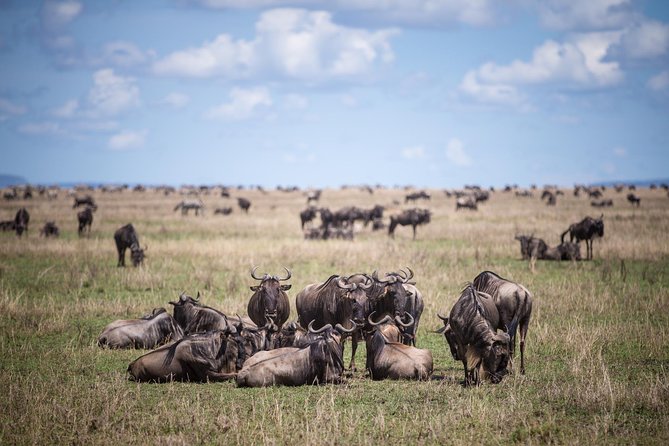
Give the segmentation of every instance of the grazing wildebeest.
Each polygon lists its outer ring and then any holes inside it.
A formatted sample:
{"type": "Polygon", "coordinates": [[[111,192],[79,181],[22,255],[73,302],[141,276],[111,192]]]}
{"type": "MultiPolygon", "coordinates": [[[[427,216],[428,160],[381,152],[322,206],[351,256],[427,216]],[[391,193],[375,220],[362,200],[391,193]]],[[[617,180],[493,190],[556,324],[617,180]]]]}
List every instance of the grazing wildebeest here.
{"type": "Polygon", "coordinates": [[[249,287],[254,292],[249,301],[247,308],[247,312],[252,321],[258,326],[263,325],[268,317],[280,329],[289,317],[290,311],[290,306],[288,297],[285,291],[291,288],[290,284],[281,285],[279,281],[285,281],[291,279],[291,271],[284,267],[287,274],[284,278],[269,275],[266,273],[260,277],[254,275],[258,267],[256,265],[251,272],[251,278],[261,281],[259,285],[249,287]]]}
{"type": "Polygon", "coordinates": [[[293,386],[317,384],[340,383],[343,370],[343,358],[342,335],[349,334],[355,329],[346,329],[340,324],[336,324],[334,329],[331,324],[327,324],[317,330],[313,328],[313,321],[308,324],[308,333],[305,347],[286,347],[260,352],[246,360],[243,367],[237,375],[236,381],[239,387],[261,387],[277,385],[293,386]]]}
{"type": "Polygon", "coordinates": [[[402,329],[403,343],[415,345],[415,336],[424,306],[421,293],[409,282],[413,277],[413,271],[407,267],[408,273],[401,270],[402,273],[391,272],[386,274],[384,278],[380,279],[376,271],[371,274],[374,281],[374,287],[367,293],[369,301],[368,306],[370,312],[375,312],[381,317],[389,314],[402,329]],[[404,317],[409,318],[411,322],[403,322],[404,317]]]}
{"type": "MultiPolygon", "coordinates": [[[[349,276],[332,275],[324,283],[316,283],[308,285],[296,295],[296,308],[298,316],[298,323],[303,327],[313,321],[318,328],[328,324],[341,324],[347,328],[359,328],[364,325],[367,307],[367,291],[371,289],[374,284],[373,280],[365,274],[356,274],[349,276]]],[[[355,370],[355,356],[359,334],[359,330],[355,330],[353,334],[350,368],[355,370]]]]}
{"type": "Polygon", "coordinates": [[[464,208],[474,210],[478,210],[478,206],[476,201],[473,197],[469,196],[463,196],[456,199],[456,211],[462,208],[464,208]]]}
{"type": "Polygon", "coordinates": [[[94,200],[91,195],[87,195],[83,197],[76,197],[75,195],[74,200],[73,209],[83,205],[89,206],[94,208],[98,208],[94,200]]]}
{"type": "Polygon", "coordinates": [[[520,373],[525,374],[524,358],[525,340],[531,316],[533,295],[522,285],[505,279],[490,271],[484,271],[475,278],[472,284],[477,291],[489,294],[495,302],[499,315],[499,323],[495,328],[506,330],[510,337],[510,357],[513,357],[515,350],[516,328],[520,334],[520,354],[521,358],[520,373]]]}
{"type": "Polygon", "coordinates": [[[423,209],[413,208],[415,209],[406,210],[398,215],[390,216],[389,235],[394,238],[394,232],[397,225],[406,226],[411,225],[413,230],[413,238],[415,241],[416,233],[416,226],[429,223],[432,215],[428,209],[423,209]]]}
{"type": "Polygon", "coordinates": [[[593,255],[592,248],[592,242],[595,237],[604,237],[604,229],[603,215],[598,219],[594,219],[588,216],[578,223],[571,224],[565,232],[561,234],[561,243],[564,243],[564,237],[568,232],[570,236],[570,242],[573,242],[575,238],[577,243],[582,240],[586,240],[586,259],[591,260],[593,255]]]}
{"type": "Polygon", "coordinates": [[[367,355],[366,366],[373,380],[392,379],[403,379],[426,380],[431,376],[433,369],[433,359],[430,351],[403,344],[396,339],[401,336],[400,332],[389,315],[377,322],[373,321],[370,314],[368,321],[372,328],[372,333],[367,335],[366,345],[367,349],[367,355]]]}
{"type": "Polygon", "coordinates": [[[611,199],[601,199],[603,200],[595,201],[591,201],[591,206],[594,207],[612,207],[613,205],[613,200],[611,199]]]}
{"type": "Polygon", "coordinates": [[[239,360],[244,354],[234,329],[231,329],[192,334],[170,344],[165,345],[142,356],[131,363],[128,367],[129,378],[134,381],[145,382],[192,381],[194,382],[221,381],[235,378],[239,360]]]}
{"type": "Polygon", "coordinates": [[[116,230],[114,234],[114,238],[118,254],[118,261],[117,266],[121,267],[125,267],[125,251],[129,248],[131,252],[131,259],[134,267],[139,266],[143,261],[145,254],[146,247],[141,250],[136,231],[134,227],[130,222],[128,224],[116,230]]]}
{"type": "MultiPolygon", "coordinates": [[[[508,333],[497,333],[495,328],[486,318],[479,294],[472,285],[468,284],[464,289],[452,309],[448,318],[450,326],[452,339],[459,357],[463,364],[465,375],[465,385],[474,384],[478,385],[482,379],[489,378],[494,383],[499,383],[507,372],[507,366],[509,359],[510,337],[508,333]]],[[[516,327],[510,327],[508,331],[514,331],[516,327]]]]}
{"type": "Polygon", "coordinates": [[[638,208],[640,205],[641,198],[637,196],[633,193],[629,193],[627,196],[627,200],[633,205],[636,205],[638,208]]]}
{"type": "Polygon", "coordinates": [[[214,210],[214,214],[230,215],[233,211],[232,207],[224,207],[222,208],[217,208],[214,210]]]}
{"type": "Polygon", "coordinates": [[[317,212],[317,208],[312,206],[309,207],[300,212],[301,228],[303,230],[306,223],[311,222],[316,216],[317,212]]]}
{"type": "Polygon", "coordinates": [[[175,206],[174,211],[181,209],[182,215],[187,215],[189,210],[193,209],[197,217],[201,211],[204,215],[204,205],[201,200],[197,199],[198,200],[183,200],[175,206]]]}
{"type": "Polygon", "coordinates": [[[98,338],[98,345],[103,347],[123,349],[130,348],[135,348],[152,349],[164,343],[177,340],[183,338],[183,331],[170,314],[163,308],[155,308],[150,315],[145,316],[139,319],[121,320],[115,321],[106,326],[98,338]]]}
{"type": "Polygon", "coordinates": [[[20,208],[17,212],[14,219],[14,228],[17,236],[21,237],[24,231],[26,232],[28,231],[28,227],[30,216],[26,208],[20,208]]]}
{"type": "Polygon", "coordinates": [[[251,203],[248,199],[240,197],[238,199],[238,205],[242,211],[248,213],[250,206],[251,208],[251,203]]]}
{"type": "Polygon", "coordinates": [[[516,235],[515,239],[519,241],[520,245],[521,255],[523,260],[533,259],[542,259],[548,247],[544,240],[537,238],[532,235],[528,236],[524,235],[516,235]]]}
{"type": "Polygon", "coordinates": [[[40,236],[43,236],[47,238],[50,237],[58,237],[59,235],[59,229],[55,223],[54,221],[47,221],[43,227],[40,231],[40,236]]]}
{"type": "Polygon", "coordinates": [[[407,203],[410,201],[414,202],[419,199],[423,199],[430,200],[431,198],[430,194],[422,190],[421,191],[413,193],[407,194],[405,197],[405,203],[407,203]]]}
{"type": "Polygon", "coordinates": [[[83,234],[85,229],[87,228],[87,233],[89,237],[93,221],[93,214],[94,208],[88,205],[84,210],[77,213],[78,225],[78,235],[81,237],[83,234]]]}
{"type": "Polygon", "coordinates": [[[546,249],[543,255],[540,259],[545,260],[554,260],[558,261],[565,260],[581,260],[580,249],[579,244],[570,242],[565,242],[560,244],[555,247],[550,247],[546,249]]]}

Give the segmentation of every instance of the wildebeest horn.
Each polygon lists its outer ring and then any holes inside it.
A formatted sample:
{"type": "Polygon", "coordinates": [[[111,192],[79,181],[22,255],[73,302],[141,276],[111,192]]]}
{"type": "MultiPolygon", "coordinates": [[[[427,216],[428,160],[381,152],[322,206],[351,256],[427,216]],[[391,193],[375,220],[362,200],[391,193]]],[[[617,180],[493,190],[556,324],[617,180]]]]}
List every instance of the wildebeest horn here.
{"type": "Polygon", "coordinates": [[[284,267],[287,273],[287,276],[284,278],[277,278],[278,281],[283,281],[288,280],[290,279],[292,275],[290,270],[288,268],[284,267]]]}
{"type": "Polygon", "coordinates": [[[353,328],[349,329],[344,328],[341,324],[337,323],[335,326],[335,329],[341,333],[352,333],[356,330],[356,326],[354,322],[352,320],[353,326],[354,324],[353,328]]]}
{"type": "Polygon", "coordinates": [[[404,270],[399,270],[403,273],[404,273],[403,283],[407,283],[414,275],[413,271],[407,266],[408,273],[405,273],[404,270]]]}
{"type": "Polygon", "coordinates": [[[368,317],[368,321],[370,325],[375,326],[386,323],[392,320],[393,319],[389,316],[391,315],[386,315],[383,319],[377,322],[373,322],[372,317],[372,316],[375,312],[374,310],[368,317]]]}
{"type": "Polygon", "coordinates": [[[410,321],[411,322],[405,323],[404,323],[400,317],[401,316],[396,316],[395,319],[396,322],[403,327],[408,327],[414,324],[414,318],[407,312],[404,313],[409,317],[410,321]]]}
{"type": "Polygon", "coordinates": [[[365,278],[365,282],[358,285],[361,289],[365,290],[369,290],[373,286],[374,282],[370,277],[365,274],[364,276],[365,278]]]}
{"type": "Polygon", "coordinates": [[[394,283],[393,279],[397,280],[393,277],[389,278],[388,280],[387,276],[388,277],[386,274],[386,279],[384,280],[379,279],[377,271],[375,270],[372,275],[372,278],[376,281],[380,283],[386,284],[389,283],[394,283]]]}
{"type": "Polygon", "coordinates": [[[346,284],[343,277],[341,277],[337,280],[337,284],[340,288],[350,290],[355,289],[355,284],[351,283],[350,284],[346,284]]]}
{"type": "Polygon", "coordinates": [[[251,276],[253,279],[263,281],[267,276],[266,272],[263,277],[258,277],[255,275],[255,271],[260,267],[257,266],[253,268],[251,272],[251,276]]]}
{"type": "Polygon", "coordinates": [[[437,313],[437,315],[442,321],[447,322],[449,318],[447,317],[442,316],[440,313],[437,313]]]}
{"type": "Polygon", "coordinates": [[[329,329],[333,329],[331,324],[327,324],[320,328],[321,329],[315,330],[313,328],[313,324],[315,321],[315,319],[309,323],[308,328],[308,332],[314,334],[318,334],[323,332],[329,329]]]}

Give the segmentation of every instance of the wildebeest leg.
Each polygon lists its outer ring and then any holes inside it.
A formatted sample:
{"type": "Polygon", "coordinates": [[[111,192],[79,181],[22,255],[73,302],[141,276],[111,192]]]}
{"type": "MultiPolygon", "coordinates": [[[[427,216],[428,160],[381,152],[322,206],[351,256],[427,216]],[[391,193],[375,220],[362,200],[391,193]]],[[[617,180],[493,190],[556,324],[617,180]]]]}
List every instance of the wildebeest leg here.
{"type": "Polygon", "coordinates": [[[416,236],[416,225],[414,224],[412,225],[413,229],[413,240],[415,240],[416,236]]]}
{"type": "Polygon", "coordinates": [[[352,335],[351,339],[352,347],[351,359],[350,362],[349,367],[352,372],[356,372],[355,357],[357,347],[359,335],[359,330],[356,330],[352,335]]]}
{"type": "Polygon", "coordinates": [[[118,260],[117,267],[123,267],[125,266],[125,262],[124,261],[126,248],[121,248],[123,249],[119,249],[118,254],[119,258],[118,260]]]}
{"type": "MultiPolygon", "coordinates": [[[[525,373],[524,358],[525,344],[525,340],[529,324],[529,317],[520,322],[520,353],[521,359],[520,372],[523,376],[525,373]]],[[[514,343],[515,345],[515,340],[514,343]]]]}

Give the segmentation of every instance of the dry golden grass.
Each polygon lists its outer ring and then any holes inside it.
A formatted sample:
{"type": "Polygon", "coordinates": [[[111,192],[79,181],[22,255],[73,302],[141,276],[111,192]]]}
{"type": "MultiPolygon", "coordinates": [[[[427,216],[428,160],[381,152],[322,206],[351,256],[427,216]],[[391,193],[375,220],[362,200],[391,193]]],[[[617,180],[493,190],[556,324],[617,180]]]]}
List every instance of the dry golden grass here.
{"type": "MultiPolygon", "coordinates": [[[[299,213],[307,201],[301,192],[233,190],[233,199],[202,195],[207,208],[204,217],[182,216],[172,208],[183,196],[146,193],[93,194],[99,206],[90,238],[77,238],[72,198],[0,203],[0,220],[11,219],[19,206],[26,206],[31,214],[30,235],[20,240],[8,232],[0,235],[0,375],[5,391],[0,399],[0,444],[138,444],[254,443],[271,444],[367,444],[385,441],[415,444],[512,443],[545,444],[639,443],[664,444],[669,440],[669,315],[669,199],[664,191],[638,190],[643,205],[634,209],[622,195],[608,189],[604,197],[614,199],[615,207],[601,210],[590,207],[588,199],[573,197],[570,191],[559,197],[557,207],[547,207],[537,198],[519,198],[510,193],[495,192],[478,212],[456,211],[453,199],[434,189],[431,201],[415,204],[433,210],[432,223],[419,228],[416,242],[411,240],[411,228],[399,227],[394,240],[381,233],[357,227],[355,241],[305,241],[299,228],[299,213]],[[409,265],[427,302],[418,337],[418,345],[434,352],[436,378],[429,382],[372,382],[359,371],[340,386],[257,389],[237,389],[232,383],[140,385],[126,381],[125,368],[141,351],[101,351],[95,344],[98,333],[112,320],[141,315],[176,298],[183,290],[228,313],[245,313],[252,283],[248,270],[257,264],[262,272],[281,273],[284,265],[293,271],[291,299],[305,286],[334,274],[395,270],[409,265]],[[429,332],[441,326],[435,312],[448,313],[464,283],[486,268],[523,284],[535,294],[535,304],[527,342],[527,376],[511,375],[500,384],[463,389],[461,364],[454,362],[442,337],[429,332]],[[554,246],[570,223],[604,213],[605,237],[594,242],[594,262],[538,262],[534,273],[521,259],[515,233],[533,233],[554,246]],[[143,268],[117,268],[112,232],[129,221],[134,224],[149,256],[143,268]],[[55,220],[62,232],[60,239],[41,239],[37,233],[46,220],[55,220]],[[237,196],[249,197],[253,204],[248,215],[238,212],[237,196]],[[213,215],[213,209],[224,205],[236,208],[231,216],[213,215]]],[[[320,205],[336,209],[348,205],[387,205],[386,216],[404,208],[404,190],[377,190],[373,195],[356,189],[324,190],[320,205]]],[[[359,370],[365,362],[362,344],[357,359],[359,370]]]]}

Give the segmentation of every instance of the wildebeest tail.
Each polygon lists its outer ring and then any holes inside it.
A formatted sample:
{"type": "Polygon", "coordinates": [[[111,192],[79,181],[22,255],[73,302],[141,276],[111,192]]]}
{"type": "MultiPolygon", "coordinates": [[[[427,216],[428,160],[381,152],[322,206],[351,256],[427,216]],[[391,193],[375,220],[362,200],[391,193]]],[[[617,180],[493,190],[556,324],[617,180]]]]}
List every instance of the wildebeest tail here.
{"type": "Polygon", "coordinates": [[[561,234],[561,244],[564,243],[564,236],[568,233],[570,232],[571,228],[569,228],[561,234]]]}
{"type": "Polygon", "coordinates": [[[394,231],[398,223],[397,219],[393,216],[390,217],[390,222],[388,234],[390,235],[394,234],[394,231]]]}

